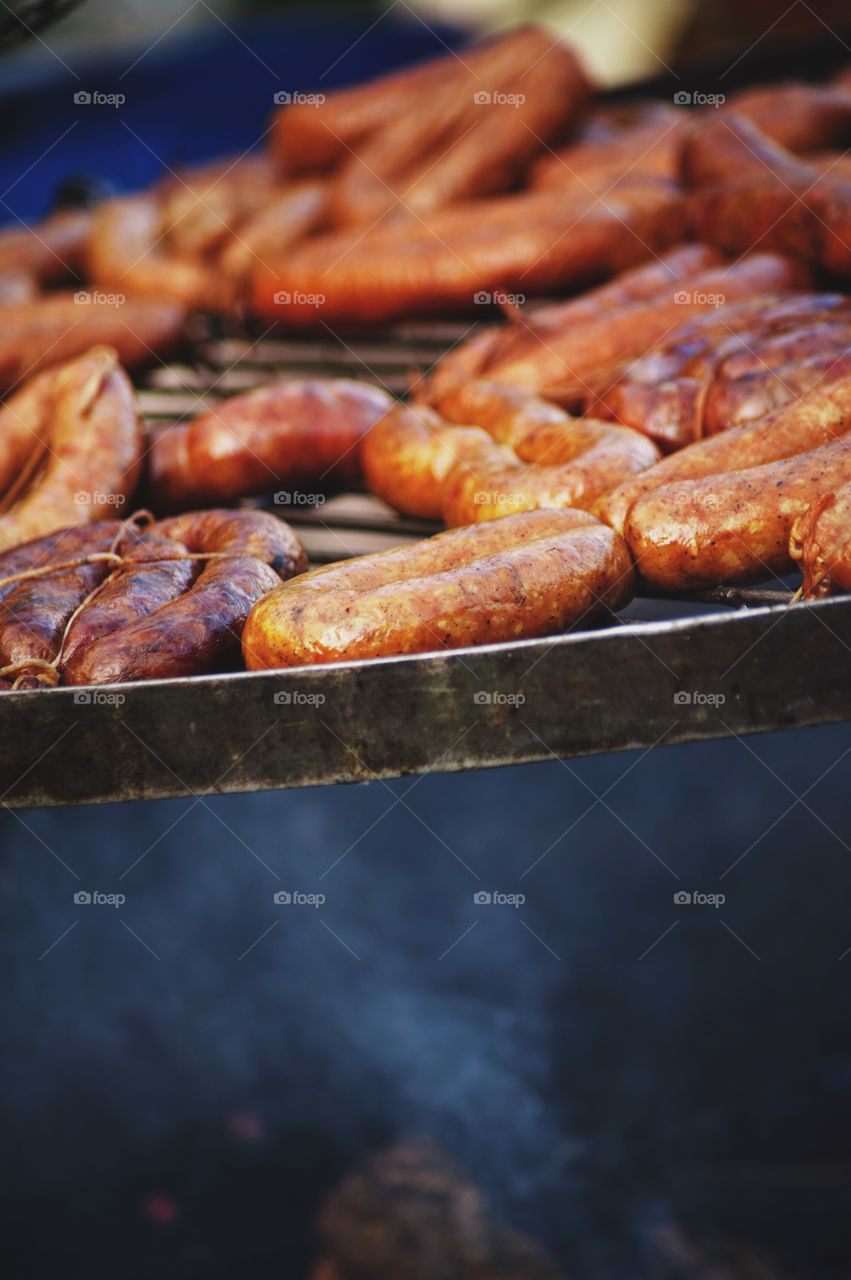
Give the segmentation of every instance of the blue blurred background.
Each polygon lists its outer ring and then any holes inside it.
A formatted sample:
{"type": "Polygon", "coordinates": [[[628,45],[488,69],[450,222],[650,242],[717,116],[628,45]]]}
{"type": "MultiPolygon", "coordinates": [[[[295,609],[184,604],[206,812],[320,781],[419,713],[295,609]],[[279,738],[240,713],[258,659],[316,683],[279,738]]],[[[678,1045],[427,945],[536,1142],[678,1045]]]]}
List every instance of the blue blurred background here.
{"type": "MultiPolygon", "coordinates": [[[[673,1223],[703,1246],[721,1237],[742,1241],[790,1277],[847,1277],[849,1203],[851,863],[848,787],[851,729],[835,728],[523,768],[313,791],[0,815],[3,1001],[0,1118],[5,1179],[3,1244],[11,1277],[302,1277],[315,1253],[313,1218],[324,1195],[358,1158],[403,1134],[433,1136],[487,1189],[505,1220],[538,1234],[571,1277],[590,1280],[710,1273],[660,1270],[655,1241],[673,1223]],[[275,905],[280,890],[326,894],[321,907],[275,905]],[[525,894],[523,906],[476,906],[479,891],[525,894]],[[678,890],[725,895],[724,905],[675,905],[678,890]],[[74,904],[79,891],[124,894],[119,907],[74,904]]],[[[9,217],[41,215],[59,181],[84,172],[132,189],[176,164],[249,148],[262,138],[276,90],[343,83],[438,50],[454,33],[400,11],[372,26],[355,8],[330,20],[302,15],[173,31],[128,70],[145,45],[98,56],[57,43],[62,61],[40,49],[0,61],[0,107],[5,122],[0,187],[9,217]],[[74,91],[126,92],[126,107],[74,109],[74,91]]]]}

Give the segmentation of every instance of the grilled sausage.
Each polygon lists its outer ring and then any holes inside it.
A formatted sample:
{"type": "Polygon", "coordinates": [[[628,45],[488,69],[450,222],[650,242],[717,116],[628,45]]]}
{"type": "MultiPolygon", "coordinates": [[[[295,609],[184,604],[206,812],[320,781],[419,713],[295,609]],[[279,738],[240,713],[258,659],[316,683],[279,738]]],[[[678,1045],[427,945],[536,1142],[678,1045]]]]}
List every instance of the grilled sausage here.
{"type": "Polygon", "coordinates": [[[523,310],[513,323],[480,331],[461,343],[442,358],[423,386],[417,388],[418,397],[439,410],[443,387],[454,390],[458,382],[470,377],[491,378],[493,369],[559,332],[595,321],[629,304],[669,295],[671,288],[704,270],[720,263],[718,250],[702,245],[686,245],[672,250],[655,260],[624,272],[611,281],[567,302],[523,310]]]}
{"type": "Polygon", "coordinates": [[[794,522],[790,539],[790,557],[799,563],[803,573],[803,598],[814,599],[838,592],[851,591],[851,485],[847,484],[835,491],[824,493],[813,502],[804,514],[794,522]]]}
{"type": "Polygon", "coordinates": [[[837,85],[823,86],[791,81],[747,90],[734,95],[718,112],[722,119],[732,112],[745,117],[765,135],[793,153],[800,154],[835,145],[847,144],[851,137],[851,92],[837,85]]]}
{"type": "Polygon", "coordinates": [[[670,483],[741,471],[815,450],[843,436],[851,427],[851,377],[846,377],[824,390],[818,389],[757,422],[745,425],[688,446],[641,474],[630,479],[599,501],[594,508],[598,515],[618,531],[623,531],[627,514],[633,503],[670,483]]]}
{"type": "Polygon", "coordinates": [[[43,284],[56,284],[76,275],[81,269],[86,245],[91,231],[93,213],[80,209],[62,209],[32,227],[21,225],[0,229],[0,272],[13,271],[25,271],[43,284]]]}
{"type": "Polygon", "coordinates": [[[523,513],[475,527],[448,531],[418,544],[321,569],[275,591],[253,608],[245,628],[243,648],[247,667],[257,669],[378,657],[552,634],[627,603],[633,589],[633,570],[623,541],[587,514],[567,510],[523,513]]]}
{"type": "Polygon", "coordinates": [[[445,78],[410,111],[389,109],[384,123],[372,136],[362,139],[343,162],[332,198],[338,226],[369,225],[389,213],[422,215],[440,207],[508,189],[543,147],[561,133],[588,96],[589,85],[572,51],[561,45],[541,28],[527,27],[514,31],[473,52],[471,59],[445,59],[445,78]]]}
{"type": "Polygon", "coordinates": [[[534,292],[611,275],[680,240],[685,229],[681,197],[664,186],[631,188],[604,201],[589,197],[575,204],[554,192],[525,192],[494,198],[485,207],[474,201],[439,210],[410,225],[377,228],[353,239],[349,233],[320,236],[255,268],[251,289],[252,304],[259,314],[283,324],[297,326],[351,322],[373,323],[443,309],[468,310],[481,292],[500,290],[534,292]],[[289,305],[281,306],[274,300],[281,291],[289,296],[289,305]]]}
{"type": "Polygon", "coordinates": [[[361,446],[361,460],[366,484],[370,491],[401,513],[418,518],[438,520],[442,518],[446,477],[456,461],[492,443],[490,437],[480,428],[450,425],[426,407],[397,404],[392,407],[367,434],[361,446]]]}
{"type": "MultiPolygon", "coordinates": [[[[150,613],[144,600],[140,604],[135,587],[128,608],[122,608],[124,625],[93,640],[87,647],[78,649],[63,673],[68,684],[120,682],[178,676],[228,669],[239,663],[241,633],[251,606],[282,580],[306,568],[306,555],[290,527],[267,513],[213,510],[178,516],[153,526],[153,532],[194,553],[225,553],[224,559],[212,559],[204,566],[188,591],[155,606],[150,613]]],[[[167,581],[165,595],[172,589],[167,581]]]]}
{"type": "Polygon", "coordinates": [[[170,251],[163,239],[163,209],[160,199],[152,192],[108,200],[96,209],[91,235],[88,242],[86,268],[93,282],[104,289],[119,293],[173,301],[188,309],[227,309],[233,302],[231,286],[210,264],[192,256],[170,251]]]}
{"type": "MultiPolygon", "coordinates": [[[[27,417],[31,448],[14,482],[0,501],[0,549],[8,548],[69,525],[94,523],[124,504],[136,488],[142,461],[142,434],[132,386],[119,363],[115,352],[107,347],[96,347],[85,355],[39,377],[35,402],[26,388],[22,391],[28,415],[40,407],[41,418],[27,417]]],[[[18,396],[6,408],[14,416],[18,396]]]]}
{"type": "Polygon", "coordinates": [[[115,567],[107,558],[82,564],[76,562],[95,555],[106,556],[116,549],[125,532],[123,523],[112,520],[88,527],[64,529],[0,555],[0,666],[53,662],[59,651],[65,627],[80,604],[115,567]],[[39,573],[39,575],[14,581],[17,575],[39,573]],[[41,572],[56,566],[52,572],[41,572]]]}
{"type": "Polygon", "coordinates": [[[366,432],[392,404],[391,397],[378,388],[343,378],[281,382],[229,399],[188,424],[176,424],[152,439],[150,471],[151,502],[156,510],[176,510],[268,492],[277,485],[296,486],[307,483],[327,487],[359,475],[359,443],[366,432]]]}
{"type": "Polygon", "coordinates": [[[676,591],[746,580],[787,571],[792,565],[790,537],[795,520],[804,515],[816,497],[851,482],[851,438],[847,435],[815,450],[744,470],[668,484],[638,499],[626,513],[625,535],[642,578],[660,590],[676,591]]]}
{"type": "Polygon", "coordinates": [[[152,298],[125,298],[81,290],[76,293],[48,294],[32,300],[0,306],[0,392],[7,393],[28,377],[42,369],[82,355],[92,347],[101,344],[115,348],[122,366],[132,370],[150,364],[154,359],[167,357],[178,345],[182,337],[187,312],[178,303],[152,298]]]}
{"type": "Polygon", "coordinates": [[[150,615],[188,590],[198,573],[201,564],[197,560],[172,558],[187,549],[177,540],[148,531],[131,546],[122,547],[123,563],[112,570],[92,597],[76,613],[66,633],[61,652],[61,666],[66,683],[85,683],[75,677],[75,672],[85,669],[88,661],[86,651],[95,641],[150,615]]]}
{"type": "Polygon", "coordinates": [[[597,143],[580,140],[567,147],[541,157],[533,167],[529,182],[535,188],[555,188],[565,192],[573,190],[599,190],[603,193],[627,173],[640,174],[673,179],[677,176],[683,143],[690,130],[688,113],[673,108],[657,112],[654,116],[597,143]]]}
{"type": "Polygon", "coordinates": [[[598,498],[622,482],[625,477],[648,468],[659,459],[658,450],[648,438],[627,428],[587,418],[549,425],[532,432],[513,449],[489,440],[455,463],[447,475],[443,491],[443,517],[449,527],[496,519],[509,513],[544,508],[590,508],[598,498]]]}
{"type": "MultiPolygon", "coordinates": [[[[780,251],[843,276],[851,273],[851,183],[833,176],[821,177],[807,165],[779,156],[768,169],[763,165],[754,171],[752,136],[756,130],[744,130],[744,120],[735,126],[740,135],[737,147],[732,132],[723,138],[727,155],[723,169],[733,174],[738,167],[741,173],[726,180],[716,180],[721,174],[698,175],[701,184],[706,176],[709,185],[701,185],[689,203],[690,224],[694,234],[729,251],[742,252],[758,248],[780,251]]],[[[717,131],[727,129],[727,121],[707,127],[717,131]]],[[[701,135],[691,144],[696,148],[701,135]]]]}
{"type": "Polygon", "coordinates": [[[539,27],[523,27],[478,47],[393,74],[353,88],[329,94],[319,102],[293,103],[277,115],[272,142],[281,165],[290,172],[328,169],[341,161],[337,203],[341,222],[368,221],[382,213],[392,188],[403,194],[409,186],[412,205],[421,211],[451,199],[500,189],[520,173],[528,158],[556,136],[588,96],[589,85],[574,55],[539,27]],[[526,87],[526,75],[535,77],[535,93],[526,87]],[[507,91],[514,94],[511,103],[502,101],[507,91]]]}
{"type": "Polygon", "coordinates": [[[690,278],[685,290],[672,286],[665,296],[642,299],[583,324],[572,325],[562,332],[548,332],[544,339],[505,359],[490,361],[486,376],[492,380],[533,390],[550,390],[566,403],[582,399],[589,386],[588,379],[595,373],[648,350],[669,331],[692,316],[714,313],[719,306],[807,283],[808,273],[790,260],[774,254],[753,254],[734,264],[710,268],[690,278]]]}

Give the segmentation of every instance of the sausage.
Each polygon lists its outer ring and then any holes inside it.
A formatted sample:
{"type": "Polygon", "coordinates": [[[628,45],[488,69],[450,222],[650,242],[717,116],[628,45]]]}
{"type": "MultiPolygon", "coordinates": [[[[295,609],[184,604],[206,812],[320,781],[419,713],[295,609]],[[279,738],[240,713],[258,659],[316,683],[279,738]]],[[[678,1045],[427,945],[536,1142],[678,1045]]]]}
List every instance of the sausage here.
{"type": "Polygon", "coordinates": [[[480,526],[448,531],[414,545],[320,569],[276,590],[252,609],[244,634],[244,659],[250,669],[260,669],[378,657],[554,634],[626,604],[633,591],[634,573],[623,540],[584,513],[564,510],[522,513],[480,526]]]}
{"type": "Polygon", "coordinates": [[[323,97],[321,101],[290,104],[275,119],[272,142],[280,164],[290,173],[325,170],[342,161],[337,204],[341,221],[369,221],[383,211],[388,188],[419,187],[410,194],[417,209],[433,208],[436,202],[497,189],[517,176],[528,157],[557,135],[588,95],[589,85],[574,55],[540,28],[530,26],[516,30],[458,56],[454,54],[323,97]],[[520,101],[493,103],[494,95],[511,90],[520,101]],[[526,91],[526,74],[534,74],[535,92],[526,91]]]}
{"type": "Polygon", "coordinates": [[[851,485],[847,484],[835,491],[821,494],[795,522],[791,531],[789,552],[792,559],[800,563],[803,575],[803,596],[807,599],[814,599],[838,592],[851,591],[851,485]]]}
{"type": "Polygon", "coordinates": [[[296,101],[282,108],[274,118],[271,139],[273,152],[282,170],[291,174],[325,171],[331,168],[360,142],[386,124],[389,110],[401,112],[415,108],[426,94],[445,81],[449,59],[440,58],[415,67],[394,72],[366,83],[325,95],[321,102],[296,101]]]}
{"type": "Polygon", "coordinates": [[[108,200],[96,209],[87,248],[86,268],[93,282],[100,287],[117,293],[172,300],[189,309],[227,309],[233,302],[231,286],[212,265],[194,257],[169,251],[163,240],[163,207],[156,194],[145,194],[108,200]]]}
{"type": "Polygon", "coordinates": [[[91,211],[82,209],[61,209],[32,227],[21,225],[0,229],[0,272],[23,271],[33,276],[42,284],[56,284],[78,274],[82,267],[85,249],[91,230],[93,216],[91,211]]]}
{"type": "Polygon", "coordinates": [[[150,454],[150,498],[155,510],[176,510],[268,492],[278,485],[296,486],[308,483],[325,487],[356,478],[359,473],[359,443],[366,432],[392,404],[392,398],[379,388],[343,378],[279,382],[224,401],[192,422],[171,427],[152,439],[150,454]]]}
{"type": "MultiPolygon", "coordinates": [[[[843,275],[851,274],[851,183],[833,176],[821,177],[811,168],[792,159],[772,161],[771,167],[754,171],[750,135],[739,138],[738,150],[731,144],[732,132],[726,140],[731,174],[739,157],[743,175],[701,186],[689,202],[689,223],[693,234],[730,251],[748,251],[756,247],[789,253],[803,261],[843,275]]],[[[725,121],[709,127],[718,130],[726,128],[725,121]]]]}
{"type": "Polygon", "coordinates": [[[572,326],[563,332],[553,332],[515,357],[492,362],[486,373],[493,380],[530,389],[551,390],[566,401],[580,399],[587,392],[589,376],[600,369],[648,350],[675,326],[693,316],[713,312],[722,304],[805,284],[809,274],[790,260],[775,254],[753,254],[731,265],[710,268],[693,277],[687,290],[672,287],[666,296],[637,301],[582,325],[572,326]]]}
{"type": "Polygon", "coordinates": [[[737,379],[717,380],[709,390],[705,402],[702,427],[704,434],[709,435],[764,417],[774,410],[814,390],[827,387],[851,373],[851,348],[846,342],[840,352],[832,350],[784,365],[745,375],[737,379]]]}
{"type": "Polygon", "coordinates": [[[441,520],[446,478],[455,462],[491,444],[490,436],[478,427],[461,427],[448,424],[427,407],[397,404],[392,407],[367,434],[361,446],[361,459],[365,481],[369,490],[398,511],[412,517],[441,520]]]}
{"type": "Polygon", "coordinates": [[[712,585],[744,581],[786,571],[792,566],[790,537],[795,520],[804,515],[816,497],[851,482],[851,437],[847,435],[812,451],[735,472],[667,484],[636,500],[626,514],[625,535],[643,580],[664,591],[679,591],[712,585]]]}
{"type": "Polygon", "coordinates": [[[816,365],[821,362],[825,376],[840,377],[842,364],[833,365],[843,347],[843,326],[823,318],[839,319],[839,309],[848,305],[841,295],[801,295],[771,303],[762,297],[720,308],[715,316],[708,314],[676,328],[663,342],[635,362],[600,396],[594,395],[592,377],[585,401],[586,410],[646,432],[666,449],[679,448],[703,436],[761,416],[816,385],[820,375],[816,365]],[[813,353],[819,356],[812,366],[801,366],[813,353]]]}
{"type": "Polygon", "coordinates": [[[469,524],[517,511],[548,507],[586,507],[628,475],[658,461],[658,451],[650,441],[631,430],[587,419],[573,420],[557,407],[518,390],[487,383],[460,383],[442,399],[450,421],[452,426],[428,408],[398,406],[367,436],[362,451],[366,480],[371,490],[404,514],[444,519],[448,525],[469,524]]]}
{"type": "Polygon", "coordinates": [[[472,61],[455,59],[447,65],[445,78],[412,110],[394,110],[389,102],[386,120],[373,135],[362,140],[344,161],[331,197],[338,226],[369,225],[389,213],[412,213],[417,217],[443,206],[505,190],[522,174],[532,157],[558,135],[588,97],[589,85],[572,51],[560,45],[541,28],[525,27],[507,34],[474,53],[472,61]]]}
{"type": "Polygon", "coordinates": [[[16,305],[21,303],[30,302],[38,295],[38,286],[35,277],[27,271],[9,268],[0,271],[0,306],[16,305]]]}
{"type": "Polygon", "coordinates": [[[748,180],[760,181],[766,178],[779,178],[793,185],[803,178],[812,181],[814,173],[805,162],[800,161],[783,146],[764,133],[757,124],[735,112],[728,112],[695,129],[683,147],[682,166],[683,178],[690,188],[712,187],[727,183],[748,180]]]}
{"type": "Polygon", "coordinates": [[[27,664],[53,663],[59,651],[64,630],[75,611],[85,599],[107,576],[115,565],[107,558],[86,563],[74,563],[96,555],[105,557],[116,549],[125,533],[125,527],[120,521],[105,521],[95,526],[66,529],[0,555],[0,667],[21,666],[23,675],[27,664]],[[18,575],[35,572],[40,575],[11,582],[18,575]]]}
{"type": "Polygon", "coordinates": [[[154,189],[159,197],[161,229],[170,250],[182,258],[207,258],[220,249],[236,227],[255,215],[275,196],[279,179],[276,167],[266,154],[253,154],[235,159],[224,159],[191,170],[184,175],[170,175],[154,189]]]}
{"type": "Polygon", "coordinates": [[[21,381],[42,369],[82,355],[92,347],[101,344],[115,348],[122,366],[133,370],[170,355],[182,340],[186,311],[178,303],[150,298],[122,298],[119,294],[112,297],[81,289],[76,294],[66,293],[49,294],[34,300],[0,307],[0,393],[7,393],[21,381]]]}
{"type": "Polygon", "coordinates": [[[851,427],[851,377],[845,377],[827,388],[813,391],[756,423],[744,425],[686,447],[643,473],[628,480],[599,501],[595,507],[596,513],[618,531],[623,530],[627,513],[634,502],[671,483],[744,470],[818,449],[844,435],[851,427]]]}
{"type": "Polygon", "coordinates": [[[523,310],[516,323],[477,332],[442,358],[423,387],[418,388],[418,396],[439,409],[442,385],[448,384],[452,388],[465,377],[488,377],[490,369],[520,350],[525,350],[550,334],[593,321],[631,303],[668,295],[671,288],[705,269],[719,264],[722,258],[716,249],[703,245],[687,245],[675,248],[658,259],[626,271],[611,281],[567,302],[523,310]]]}
{"type": "Polygon", "coordinates": [[[212,510],[173,517],[153,526],[152,532],[196,553],[225,553],[225,559],[210,559],[187,592],[156,606],[146,617],[147,604],[133,600],[120,627],[93,640],[86,648],[77,650],[64,672],[68,684],[120,682],[180,676],[230,669],[239,663],[241,632],[252,605],[284,579],[304,570],[308,560],[291,528],[267,513],[212,510]]]}
{"type": "Polygon", "coordinates": [[[591,188],[603,192],[627,173],[650,174],[657,177],[674,178],[678,175],[680,155],[684,140],[690,130],[688,113],[670,108],[628,129],[620,130],[607,139],[595,144],[580,140],[566,148],[544,155],[533,166],[530,176],[530,185],[536,188],[556,188],[563,191],[591,188]]]}
{"type": "Polygon", "coordinates": [[[768,137],[793,153],[799,154],[836,145],[846,145],[851,138],[851,92],[837,85],[822,86],[793,81],[746,90],[734,95],[718,112],[722,119],[732,112],[745,117],[768,137]]]}
{"type": "Polygon", "coordinates": [[[547,426],[529,434],[514,450],[490,440],[466,458],[457,461],[446,477],[443,494],[443,513],[447,526],[465,525],[499,518],[510,512],[550,508],[590,508],[599,497],[621,483],[625,477],[652,466],[659,458],[658,450],[648,438],[628,428],[589,419],[580,419],[547,426]]]}
{"type": "Polygon", "coordinates": [[[291,184],[269,199],[259,211],[232,232],[219,257],[221,267],[229,278],[242,282],[250,272],[257,261],[263,261],[268,255],[292,247],[323,224],[328,215],[329,187],[327,181],[319,179],[307,179],[291,184]]]}
{"type": "Polygon", "coordinates": [[[86,683],[74,677],[77,671],[84,670],[87,662],[86,650],[97,640],[153,613],[188,590],[198,573],[201,564],[197,560],[171,558],[187,549],[175,539],[148,532],[123,552],[123,564],[112,570],[89,601],[78,610],[65,634],[60,657],[62,672],[66,683],[86,683]]]}
{"type": "MultiPolygon", "coordinates": [[[[38,401],[44,411],[33,431],[35,443],[15,481],[0,500],[0,549],[9,548],[71,524],[88,524],[104,518],[113,509],[122,505],[136,489],[142,462],[142,432],[131,383],[119,364],[114,349],[97,346],[85,355],[46,374],[44,398],[38,401]]],[[[17,397],[7,407],[13,412],[17,397]]]]}
{"type": "Polygon", "coordinates": [[[611,275],[666,248],[683,237],[684,213],[681,197],[663,186],[631,189],[602,201],[592,197],[573,205],[555,192],[525,192],[494,198],[483,207],[481,202],[468,202],[429,214],[412,226],[377,228],[353,239],[348,232],[320,236],[254,269],[250,298],[257,314],[284,324],[297,326],[351,322],[377,323],[408,315],[448,310],[469,310],[480,291],[506,290],[530,293],[611,275]],[[274,298],[280,291],[305,300],[302,305],[278,306],[274,298]]]}

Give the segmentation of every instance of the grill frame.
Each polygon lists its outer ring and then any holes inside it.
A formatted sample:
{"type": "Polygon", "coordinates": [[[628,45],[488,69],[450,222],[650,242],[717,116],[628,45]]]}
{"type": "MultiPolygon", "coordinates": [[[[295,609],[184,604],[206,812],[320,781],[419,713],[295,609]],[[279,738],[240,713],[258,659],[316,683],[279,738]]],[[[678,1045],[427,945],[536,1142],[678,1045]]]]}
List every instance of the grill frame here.
{"type": "MultiPolygon", "coordinates": [[[[644,594],[603,628],[575,630],[559,637],[396,658],[258,673],[243,672],[110,686],[5,693],[0,702],[0,803],[20,807],[192,796],[358,781],[434,771],[453,771],[664,745],[851,719],[851,682],[846,678],[851,645],[851,596],[790,606],[791,588],[779,585],[726,588],[669,599],[644,594]]],[[[364,376],[399,391],[472,327],[464,321],[404,323],[380,334],[285,338],[285,367],[279,339],[257,338],[231,322],[230,332],[196,331],[190,362],[157,367],[140,386],[140,402],[152,429],[201,410],[205,404],[276,376],[364,376]]],[[[323,508],[272,507],[294,523],[315,564],[412,540],[435,530],[426,523],[402,519],[368,494],[333,496],[323,508]]]]}

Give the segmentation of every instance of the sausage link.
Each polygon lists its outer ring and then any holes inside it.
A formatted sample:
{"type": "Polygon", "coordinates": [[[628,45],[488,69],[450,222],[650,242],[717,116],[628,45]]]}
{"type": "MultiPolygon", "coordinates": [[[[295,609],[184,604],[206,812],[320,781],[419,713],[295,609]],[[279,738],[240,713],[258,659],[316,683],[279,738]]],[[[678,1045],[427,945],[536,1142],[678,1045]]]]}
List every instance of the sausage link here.
{"type": "Polygon", "coordinates": [[[480,291],[507,290],[531,293],[611,275],[671,246],[684,236],[684,208],[680,195],[666,186],[616,191],[604,201],[591,196],[575,204],[554,192],[522,192],[492,199],[484,209],[475,200],[437,211],[399,229],[385,225],[353,240],[348,232],[320,236],[254,269],[250,297],[257,313],[282,324],[299,326],[351,322],[372,323],[447,309],[468,310],[480,291]],[[275,300],[281,290],[306,301],[281,307],[275,300]]]}
{"type": "Polygon", "coordinates": [[[587,514],[566,510],[517,514],[477,527],[448,531],[415,545],[320,570],[275,591],[253,608],[244,633],[244,656],[247,667],[257,669],[378,657],[553,634],[625,604],[633,593],[634,573],[623,541],[587,514]]]}
{"type": "Polygon", "coordinates": [[[595,507],[597,514],[614,528],[622,532],[629,509],[633,503],[670,483],[740,471],[814,450],[844,435],[851,427],[851,377],[847,377],[824,389],[817,389],[754,424],[747,424],[693,444],[666,458],[647,471],[625,482],[600,500],[595,507]]]}
{"type": "Polygon", "coordinates": [[[446,478],[443,496],[443,514],[446,525],[455,526],[496,519],[511,512],[550,508],[590,508],[599,497],[621,483],[625,477],[652,466],[660,456],[650,439],[628,428],[589,419],[581,419],[542,429],[530,436],[515,450],[490,441],[453,466],[446,478]]]}
{"type": "Polygon", "coordinates": [[[268,492],[276,486],[311,483],[325,487],[356,478],[359,473],[359,445],[364,434],[391,405],[393,399],[379,388],[343,379],[318,379],[277,383],[225,401],[192,422],[173,426],[152,439],[150,463],[151,503],[158,510],[176,510],[268,492]]]}
{"type": "Polygon", "coordinates": [[[252,605],[284,579],[306,568],[306,554],[288,525],[265,513],[213,510],[172,517],[153,526],[153,532],[194,553],[225,553],[226,559],[212,559],[205,565],[188,591],[156,607],[147,617],[145,607],[135,609],[135,619],[93,641],[87,648],[78,650],[65,672],[67,683],[105,683],[182,676],[229,669],[239,664],[241,633],[252,605]]]}
{"type": "Polygon", "coordinates": [[[635,502],[626,516],[625,535],[642,577],[658,589],[674,591],[747,580],[786,571],[791,567],[790,537],[795,521],[805,513],[816,497],[851,482],[851,437],[847,436],[812,451],[741,471],[665,485],[635,502]]]}
{"type": "Polygon", "coordinates": [[[478,332],[443,357],[418,392],[418,397],[440,410],[443,387],[454,388],[458,381],[470,377],[488,377],[490,369],[551,334],[588,323],[630,304],[669,294],[671,287],[720,262],[720,255],[716,249],[703,245],[686,245],[672,250],[655,260],[624,272],[613,280],[565,303],[523,310],[516,322],[478,332]]]}
{"type": "Polygon", "coordinates": [[[66,682],[72,684],[86,683],[88,656],[86,651],[95,641],[150,615],[188,590],[198,573],[201,562],[188,559],[174,559],[174,554],[187,550],[176,540],[148,532],[123,553],[123,564],[111,572],[91,598],[75,615],[66,633],[61,653],[60,668],[66,682]]]}
{"type": "Polygon", "coordinates": [[[91,210],[67,209],[57,211],[33,227],[13,226],[0,230],[0,271],[22,270],[33,276],[42,284],[56,284],[77,274],[82,267],[85,249],[91,230],[93,216],[91,210]]]}
{"type": "Polygon", "coordinates": [[[113,564],[107,560],[74,565],[64,569],[57,566],[114,551],[125,533],[125,527],[119,521],[105,521],[90,527],[64,529],[47,537],[37,539],[0,556],[0,581],[56,566],[56,571],[0,585],[0,666],[33,662],[53,662],[58,654],[64,630],[75,611],[85,599],[111,572],[113,564]]]}
{"type": "Polygon", "coordinates": [[[495,381],[541,390],[557,389],[560,399],[581,399],[588,385],[588,377],[599,369],[642,353],[660,341],[672,328],[701,313],[713,314],[720,301],[727,303],[808,283],[806,268],[776,254],[752,254],[733,264],[710,268],[692,277],[686,290],[672,286],[666,296],[640,300],[583,325],[575,325],[562,332],[546,334],[546,340],[533,344],[514,357],[491,362],[487,376],[495,381]]]}
{"type": "Polygon", "coordinates": [[[84,290],[74,294],[62,292],[0,307],[0,392],[7,393],[24,380],[47,366],[51,367],[78,356],[101,344],[115,348],[122,365],[131,370],[149,365],[155,358],[164,358],[176,349],[182,339],[186,313],[179,304],[158,298],[127,298],[115,305],[110,299],[84,290]]]}
{"type": "Polygon", "coordinates": [[[456,461],[491,443],[486,432],[476,427],[451,426],[427,407],[396,404],[386,413],[365,437],[361,446],[361,460],[366,484],[370,491],[401,513],[418,518],[440,520],[443,514],[443,500],[446,478],[456,461]]]}
{"type": "Polygon", "coordinates": [[[97,347],[78,359],[51,372],[48,379],[49,395],[41,404],[45,411],[34,434],[38,440],[20,477],[29,480],[29,488],[9,489],[0,503],[0,549],[11,547],[65,526],[95,522],[126,501],[136,488],[142,460],[142,435],[133,388],[111,348],[97,347]],[[25,471],[32,459],[39,467],[30,474],[25,471]]]}

